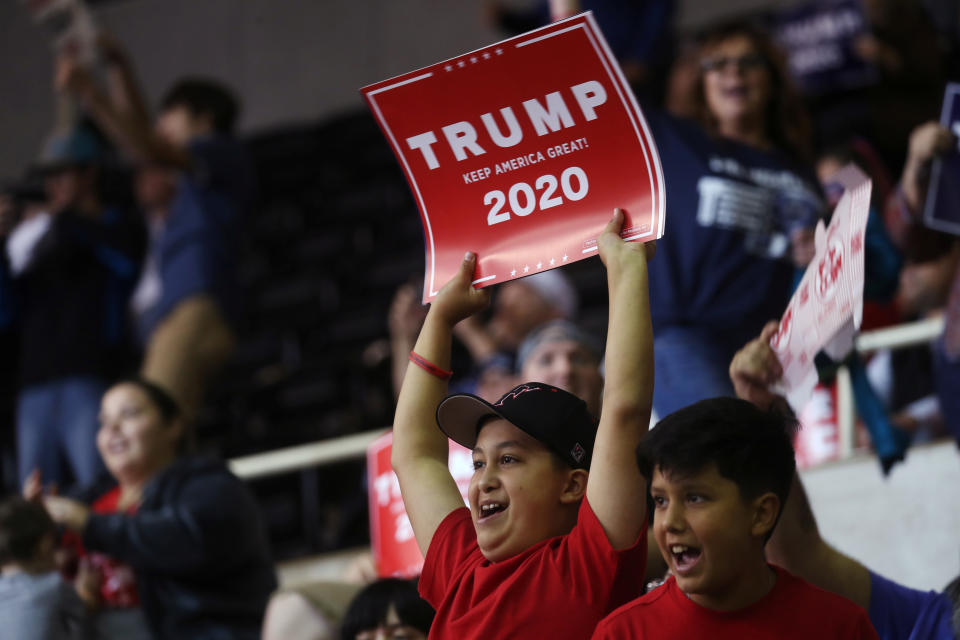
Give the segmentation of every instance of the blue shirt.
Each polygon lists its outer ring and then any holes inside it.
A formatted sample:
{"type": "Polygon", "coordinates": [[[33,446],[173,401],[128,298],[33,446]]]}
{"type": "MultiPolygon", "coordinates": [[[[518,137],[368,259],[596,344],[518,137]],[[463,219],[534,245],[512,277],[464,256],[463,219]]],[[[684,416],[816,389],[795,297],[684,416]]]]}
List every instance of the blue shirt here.
{"type": "Polygon", "coordinates": [[[881,640],[951,640],[955,638],[952,625],[952,604],[945,594],[932,591],[923,591],[911,589],[893,582],[871,571],[871,593],[869,607],[869,617],[881,640]]]}
{"type": "Polygon", "coordinates": [[[163,232],[151,251],[156,252],[162,286],[161,299],[146,321],[147,332],[181,301],[193,295],[209,294],[217,301],[229,321],[237,315],[238,295],[235,277],[237,244],[241,222],[252,201],[254,179],[252,166],[242,144],[228,137],[214,136],[193,141],[189,148],[192,166],[181,175],[163,232]]]}
{"type": "Polygon", "coordinates": [[[816,178],[780,153],[761,150],[728,140],[710,137],[700,125],[648,109],[645,113],[659,152],[665,181],[667,210],[664,236],[658,241],[657,256],[650,269],[651,314],[655,333],[667,326],[695,326],[723,332],[743,333],[743,343],[755,335],[767,320],[779,318],[790,298],[793,267],[790,257],[790,232],[800,228],[812,228],[825,207],[816,178]]]}

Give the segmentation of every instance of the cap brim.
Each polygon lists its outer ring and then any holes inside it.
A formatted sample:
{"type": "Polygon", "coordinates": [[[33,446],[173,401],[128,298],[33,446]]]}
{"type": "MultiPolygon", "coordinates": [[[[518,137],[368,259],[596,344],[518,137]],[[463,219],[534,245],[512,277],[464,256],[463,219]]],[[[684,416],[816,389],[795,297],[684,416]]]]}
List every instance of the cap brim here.
{"type": "Polygon", "coordinates": [[[446,436],[455,442],[471,450],[475,447],[477,439],[477,426],[481,419],[487,416],[493,415],[506,419],[493,405],[473,394],[457,394],[445,398],[439,405],[436,412],[436,419],[439,427],[446,436]]]}

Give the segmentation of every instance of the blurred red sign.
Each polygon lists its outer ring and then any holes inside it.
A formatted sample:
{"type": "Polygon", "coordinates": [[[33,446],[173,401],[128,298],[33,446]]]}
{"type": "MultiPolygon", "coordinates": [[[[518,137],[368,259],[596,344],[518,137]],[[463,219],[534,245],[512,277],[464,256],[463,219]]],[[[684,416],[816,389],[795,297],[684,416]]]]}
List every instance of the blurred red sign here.
{"type": "Polygon", "coordinates": [[[365,87],[361,90],[403,168],[419,208],[424,230],[426,267],[423,301],[430,301],[458,268],[467,249],[479,255],[475,284],[485,286],[533,274],[597,254],[596,239],[617,206],[625,209],[624,239],[646,241],[662,236],[664,221],[664,188],[658,153],[636,101],[591,14],[585,13],[443,62],[365,87]]]}
{"type": "MultiPolygon", "coordinates": [[[[371,543],[375,564],[380,577],[412,577],[420,574],[424,559],[415,540],[412,528],[404,506],[397,477],[391,468],[392,432],[388,432],[373,442],[367,449],[367,472],[371,543]]],[[[466,503],[468,488],[473,471],[472,452],[450,440],[449,468],[466,503]]]]}

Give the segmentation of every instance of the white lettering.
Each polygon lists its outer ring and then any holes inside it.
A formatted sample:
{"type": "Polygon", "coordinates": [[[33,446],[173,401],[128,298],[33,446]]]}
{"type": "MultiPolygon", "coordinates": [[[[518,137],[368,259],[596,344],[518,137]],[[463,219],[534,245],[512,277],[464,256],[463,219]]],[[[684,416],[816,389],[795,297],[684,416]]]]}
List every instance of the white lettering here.
{"type": "Polygon", "coordinates": [[[568,128],[574,126],[574,121],[564,101],[560,92],[553,92],[545,96],[547,106],[546,110],[536,99],[525,100],[523,105],[538,136],[542,136],[561,129],[561,123],[563,128],[568,128]]]}
{"type": "Polygon", "coordinates": [[[482,180],[490,176],[491,175],[491,171],[490,167],[485,167],[483,168],[462,174],[465,183],[468,184],[482,180]]]}
{"type": "Polygon", "coordinates": [[[442,127],[445,136],[457,160],[461,161],[467,159],[467,155],[465,151],[468,150],[474,155],[481,155],[486,152],[477,142],[477,132],[469,122],[463,121],[442,127]]]}
{"type": "Polygon", "coordinates": [[[577,101],[586,120],[591,121],[597,118],[595,108],[606,102],[607,97],[606,92],[602,84],[594,80],[572,86],[571,89],[577,101]]]}
{"type": "Polygon", "coordinates": [[[438,141],[432,130],[418,135],[407,138],[408,145],[411,150],[416,149],[420,150],[429,169],[435,169],[440,166],[433,151],[431,145],[438,141]]]}
{"type": "Polygon", "coordinates": [[[488,133],[495,144],[500,147],[504,148],[514,146],[522,140],[523,136],[523,132],[511,107],[505,107],[499,110],[507,126],[509,131],[507,135],[502,134],[492,114],[488,112],[481,115],[481,119],[485,126],[488,133]]]}

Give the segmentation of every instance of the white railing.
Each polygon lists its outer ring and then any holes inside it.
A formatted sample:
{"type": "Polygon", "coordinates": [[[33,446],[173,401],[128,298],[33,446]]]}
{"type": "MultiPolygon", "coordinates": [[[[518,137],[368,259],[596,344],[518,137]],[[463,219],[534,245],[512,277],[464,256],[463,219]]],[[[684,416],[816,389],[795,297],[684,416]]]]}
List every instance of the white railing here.
{"type": "Polygon", "coordinates": [[[351,460],[365,457],[367,447],[378,437],[385,432],[387,428],[379,429],[287,448],[231,459],[229,465],[234,474],[243,479],[251,479],[351,460]]]}
{"type": "MultiPolygon", "coordinates": [[[[945,321],[943,315],[918,321],[862,333],[855,340],[855,348],[860,353],[868,353],[883,349],[900,349],[930,343],[943,333],[945,321]]],[[[856,436],[855,430],[856,412],[850,375],[846,367],[841,366],[837,373],[837,418],[839,453],[841,459],[850,457],[855,446],[856,436]]]]}
{"type": "MultiPolygon", "coordinates": [[[[245,479],[251,479],[306,469],[344,461],[363,458],[370,443],[385,432],[385,428],[342,437],[236,458],[229,461],[230,468],[238,476],[245,479]]],[[[938,317],[863,333],[857,337],[855,344],[858,351],[864,353],[886,348],[897,349],[931,342],[943,332],[944,318],[938,317]]],[[[842,366],[838,374],[838,405],[837,409],[841,447],[841,457],[848,457],[853,449],[855,412],[849,374],[842,366]]]]}

